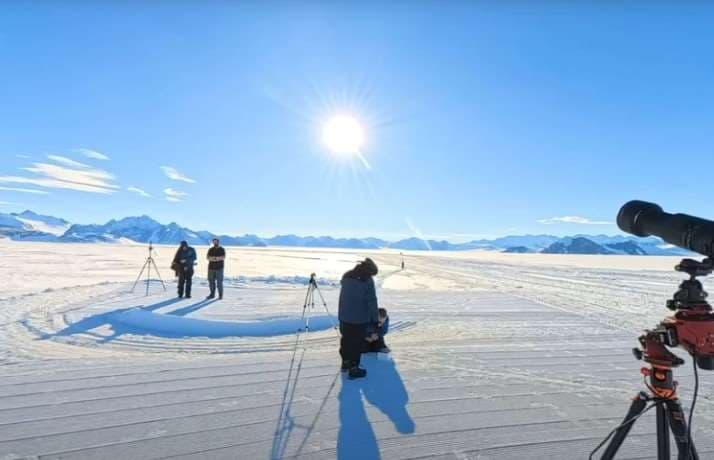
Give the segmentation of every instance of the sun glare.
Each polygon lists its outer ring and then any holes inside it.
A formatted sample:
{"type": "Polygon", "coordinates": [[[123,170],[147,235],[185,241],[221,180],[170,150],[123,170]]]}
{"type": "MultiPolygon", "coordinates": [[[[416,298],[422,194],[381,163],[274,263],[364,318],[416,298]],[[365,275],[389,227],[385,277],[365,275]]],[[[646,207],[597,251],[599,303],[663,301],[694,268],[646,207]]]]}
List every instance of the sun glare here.
{"type": "Polygon", "coordinates": [[[358,120],[351,116],[347,115],[337,115],[330,118],[323,124],[322,131],[322,139],[327,148],[333,152],[339,154],[354,155],[359,154],[365,140],[365,135],[363,127],[358,120]]]}

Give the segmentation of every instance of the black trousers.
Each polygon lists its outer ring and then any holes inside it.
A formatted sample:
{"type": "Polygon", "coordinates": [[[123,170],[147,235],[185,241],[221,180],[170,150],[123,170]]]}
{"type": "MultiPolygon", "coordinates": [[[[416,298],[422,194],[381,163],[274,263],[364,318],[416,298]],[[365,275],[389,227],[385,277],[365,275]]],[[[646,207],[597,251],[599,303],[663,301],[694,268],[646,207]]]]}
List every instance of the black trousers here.
{"type": "Polygon", "coordinates": [[[179,271],[178,285],[178,295],[181,296],[185,295],[187,296],[191,296],[192,280],[194,273],[193,269],[188,270],[179,271]]]}
{"type": "Polygon", "coordinates": [[[366,334],[367,324],[353,324],[340,322],[341,341],[340,344],[340,354],[343,361],[349,361],[353,367],[359,366],[361,357],[362,349],[366,334]]]}

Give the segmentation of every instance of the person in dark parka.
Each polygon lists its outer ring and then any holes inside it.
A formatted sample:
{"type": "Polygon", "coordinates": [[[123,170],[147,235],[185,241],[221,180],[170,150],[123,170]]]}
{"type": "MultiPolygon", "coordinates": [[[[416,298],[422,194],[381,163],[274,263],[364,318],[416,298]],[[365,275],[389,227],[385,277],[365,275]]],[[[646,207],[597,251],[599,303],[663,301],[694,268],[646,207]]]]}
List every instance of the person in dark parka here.
{"type": "Polygon", "coordinates": [[[192,280],[194,272],[194,267],[197,257],[195,249],[189,246],[186,241],[182,241],[176,253],[172,264],[172,268],[178,277],[178,294],[179,298],[183,297],[185,291],[185,298],[191,298],[192,280]]]}
{"type": "Polygon", "coordinates": [[[375,285],[373,277],[378,274],[378,267],[371,259],[367,258],[352,269],[344,274],[341,281],[341,289],[339,299],[339,311],[338,316],[340,323],[341,341],[340,354],[342,358],[342,370],[348,372],[351,379],[365,377],[367,371],[359,367],[362,349],[368,326],[375,327],[378,323],[378,304],[375,285]]]}

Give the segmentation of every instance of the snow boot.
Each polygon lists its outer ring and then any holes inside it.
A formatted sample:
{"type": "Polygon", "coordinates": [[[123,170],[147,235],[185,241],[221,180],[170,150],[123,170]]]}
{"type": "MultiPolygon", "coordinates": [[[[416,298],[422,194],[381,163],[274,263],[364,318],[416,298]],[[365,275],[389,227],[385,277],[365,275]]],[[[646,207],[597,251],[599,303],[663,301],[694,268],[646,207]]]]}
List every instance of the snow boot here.
{"type": "Polygon", "coordinates": [[[353,366],[351,362],[352,361],[343,360],[341,367],[341,370],[342,372],[349,371],[353,366]]]}
{"type": "Polygon", "coordinates": [[[352,380],[366,377],[367,373],[368,372],[364,369],[357,367],[352,367],[350,370],[349,368],[348,377],[352,380]]]}

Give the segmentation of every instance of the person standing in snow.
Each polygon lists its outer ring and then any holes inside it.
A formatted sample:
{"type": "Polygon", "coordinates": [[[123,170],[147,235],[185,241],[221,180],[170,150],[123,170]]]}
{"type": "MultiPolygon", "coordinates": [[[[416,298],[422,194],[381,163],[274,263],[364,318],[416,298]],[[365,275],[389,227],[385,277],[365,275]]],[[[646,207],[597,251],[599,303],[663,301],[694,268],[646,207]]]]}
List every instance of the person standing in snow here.
{"type": "Polygon", "coordinates": [[[194,248],[190,247],[186,241],[182,241],[176,253],[172,264],[172,268],[178,277],[178,297],[180,298],[184,297],[184,292],[186,298],[191,298],[192,279],[194,272],[194,266],[197,258],[196,253],[194,248]]]}
{"type": "Polygon", "coordinates": [[[366,259],[344,274],[341,281],[338,318],[340,323],[341,340],[340,347],[340,354],[342,358],[342,370],[347,371],[350,379],[366,377],[366,370],[359,367],[361,354],[367,331],[368,326],[375,327],[378,323],[378,304],[375,285],[373,278],[378,272],[378,267],[370,258],[366,259]]]}
{"type": "Polygon", "coordinates": [[[208,278],[210,293],[207,299],[211,299],[215,298],[216,288],[218,289],[219,299],[223,299],[224,261],[225,263],[226,253],[224,248],[220,246],[220,242],[217,238],[212,240],[213,246],[208,250],[207,259],[209,261],[208,270],[208,278]]]}

